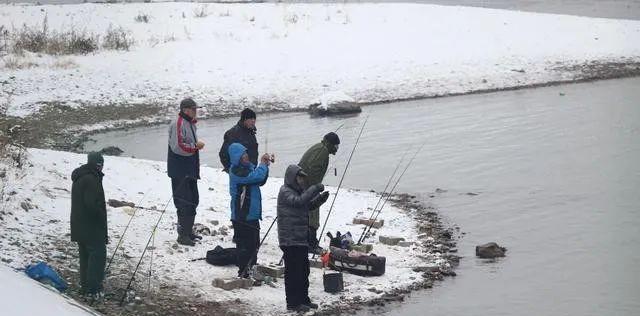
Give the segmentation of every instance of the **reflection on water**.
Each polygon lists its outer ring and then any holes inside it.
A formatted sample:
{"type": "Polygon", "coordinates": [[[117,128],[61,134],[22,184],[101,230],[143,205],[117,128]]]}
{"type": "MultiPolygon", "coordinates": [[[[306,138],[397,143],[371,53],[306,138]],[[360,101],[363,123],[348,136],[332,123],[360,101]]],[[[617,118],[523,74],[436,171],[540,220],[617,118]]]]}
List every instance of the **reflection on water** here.
{"type": "MultiPolygon", "coordinates": [[[[472,314],[517,315],[638,315],[640,311],[637,295],[640,291],[640,214],[640,88],[640,79],[634,78],[527,90],[416,101],[366,107],[361,115],[355,117],[310,119],[306,114],[263,114],[258,117],[258,138],[263,150],[268,138],[269,150],[277,154],[274,175],[281,175],[288,163],[297,162],[304,150],[330,131],[344,123],[339,132],[342,142],[339,154],[331,159],[340,174],[359,128],[366,116],[370,117],[345,181],[345,186],[381,190],[403,152],[427,140],[425,147],[399,186],[399,191],[420,194],[426,202],[435,204],[448,219],[460,225],[467,234],[459,243],[460,254],[464,256],[456,278],[449,279],[432,290],[416,294],[405,304],[389,312],[395,315],[423,315],[426,309],[430,315],[467,315],[472,314]],[[495,240],[508,248],[508,256],[495,263],[474,258],[474,245],[495,240]],[[430,199],[425,193],[434,192],[437,187],[447,190],[430,199]]],[[[136,157],[163,160],[166,155],[166,130],[165,126],[98,135],[94,148],[115,144],[136,157]]],[[[202,121],[199,131],[207,146],[202,159],[209,165],[218,166],[217,152],[223,132],[234,123],[234,119],[202,121]]],[[[328,183],[336,184],[338,179],[331,172],[327,177],[328,183]]]]}

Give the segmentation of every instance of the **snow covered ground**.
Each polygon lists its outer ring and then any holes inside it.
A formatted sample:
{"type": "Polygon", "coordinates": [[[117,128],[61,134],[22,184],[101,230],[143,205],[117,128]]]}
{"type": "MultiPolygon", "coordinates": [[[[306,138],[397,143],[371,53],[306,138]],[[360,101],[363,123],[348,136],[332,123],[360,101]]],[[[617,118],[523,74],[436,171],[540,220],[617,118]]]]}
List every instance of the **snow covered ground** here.
{"type": "MultiPolygon", "coordinates": [[[[85,155],[29,148],[24,169],[16,169],[0,163],[0,170],[6,170],[6,175],[2,177],[4,198],[0,237],[1,259],[17,269],[33,261],[50,259],[53,265],[75,267],[74,250],[61,246],[56,240],[68,240],[71,181],[69,177],[72,170],[85,162],[85,155]]],[[[152,292],[177,286],[177,292],[196,295],[204,300],[229,302],[237,299],[251,306],[252,313],[273,315],[284,312],[285,303],[283,279],[278,280],[276,289],[265,285],[248,290],[225,291],[211,286],[215,278],[234,277],[238,270],[234,267],[214,267],[203,261],[189,262],[195,258],[204,257],[206,251],[218,245],[232,247],[228,207],[228,176],[219,169],[203,167],[199,188],[201,201],[196,221],[217,232],[217,236],[204,236],[204,240],[194,248],[175,245],[175,209],[170,202],[154,240],[152,292]]],[[[165,163],[127,158],[105,157],[104,183],[106,198],[130,201],[146,208],[137,211],[130,227],[124,238],[123,249],[116,257],[112,271],[129,276],[149,237],[150,232],[170,198],[170,184],[165,172],[165,163]]],[[[331,295],[323,292],[321,270],[312,268],[310,292],[313,299],[326,306],[357,297],[365,300],[382,296],[367,289],[373,288],[377,291],[391,291],[397,288],[404,288],[423,279],[422,274],[412,271],[412,267],[448,265],[438,253],[430,254],[416,247],[406,248],[378,244],[377,237],[372,239],[375,254],[387,256],[386,274],[381,277],[359,277],[345,273],[346,291],[341,295],[331,295]]],[[[327,227],[328,231],[349,231],[358,234],[363,226],[350,224],[357,214],[368,214],[377,201],[375,193],[346,190],[340,193],[327,227]]],[[[417,234],[416,222],[409,212],[388,205],[381,216],[385,221],[384,227],[379,230],[379,234],[400,236],[415,241],[417,234]]],[[[112,253],[123,229],[133,213],[131,208],[108,208],[108,218],[111,243],[108,247],[108,254],[112,253]]],[[[264,213],[262,228],[264,234],[275,215],[276,196],[283,179],[273,178],[262,188],[264,213]]],[[[278,263],[282,254],[277,244],[277,226],[274,226],[259,254],[259,264],[278,263]]],[[[135,288],[142,293],[147,291],[147,277],[149,252],[139,272],[135,288]]],[[[323,217],[328,207],[322,207],[323,217]]]]}
{"type": "Polygon", "coordinates": [[[23,272],[13,271],[4,265],[0,264],[0,297],[0,303],[3,307],[3,315],[53,315],[76,316],[98,315],[85,308],[72,300],[59,295],[55,289],[43,285],[27,277],[23,272]]]}
{"type": "Polygon", "coordinates": [[[173,105],[184,96],[192,96],[212,113],[225,113],[244,106],[252,106],[262,110],[300,108],[320,101],[323,91],[344,93],[360,103],[523,86],[554,81],[568,81],[584,77],[580,65],[592,62],[640,62],[640,21],[604,19],[477,8],[411,4],[254,4],[141,3],[137,4],[96,4],[28,6],[0,4],[0,23],[13,32],[25,23],[32,26],[41,25],[46,15],[50,30],[67,30],[71,27],[101,34],[111,25],[125,27],[137,42],[129,52],[103,50],[84,56],[5,56],[33,65],[24,69],[10,69],[1,64],[0,79],[5,96],[9,101],[9,114],[22,116],[34,113],[46,102],[53,101],[75,106],[93,106],[109,104],[144,104],[173,105]],[[140,14],[149,15],[149,23],[134,22],[134,17],[140,14]],[[208,16],[197,18],[194,13],[203,9],[208,16]]]}

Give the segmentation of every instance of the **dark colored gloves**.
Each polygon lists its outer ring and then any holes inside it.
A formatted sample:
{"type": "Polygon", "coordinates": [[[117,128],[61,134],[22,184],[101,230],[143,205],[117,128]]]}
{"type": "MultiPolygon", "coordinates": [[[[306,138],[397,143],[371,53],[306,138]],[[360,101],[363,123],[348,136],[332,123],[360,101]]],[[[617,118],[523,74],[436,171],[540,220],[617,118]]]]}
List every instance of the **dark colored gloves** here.
{"type": "Polygon", "coordinates": [[[312,199],[310,209],[314,209],[318,208],[327,201],[329,196],[329,192],[326,192],[326,191],[318,195],[312,199]]]}
{"type": "Polygon", "coordinates": [[[324,191],[326,192],[321,193],[318,198],[320,204],[324,204],[328,199],[329,197],[329,193],[328,191],[324,191]]]}

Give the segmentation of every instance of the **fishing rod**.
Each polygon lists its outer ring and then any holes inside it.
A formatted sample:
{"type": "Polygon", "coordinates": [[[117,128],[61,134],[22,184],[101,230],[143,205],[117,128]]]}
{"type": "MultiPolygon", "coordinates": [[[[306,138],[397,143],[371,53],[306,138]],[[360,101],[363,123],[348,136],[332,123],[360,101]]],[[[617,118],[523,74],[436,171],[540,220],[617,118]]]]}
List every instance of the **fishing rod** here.
{"type": "MultiPolygon", "coordinates": [[[[116,246],[105,270],[105,276],[109,271],[110,267],[116,255],[118,250],[122,244],[125,235],[129,227],[139,208],[135,207],[132,215],[124,229],[116,246]]],[[[148,192],[142,196],[137,205],[140,205],[145,198],[147,196],[148,192]]]]}
{"type": "Polygon", "coordinates": [[[407,170],[408,170],[414,160],[418,154],[426,144],[426,139],[414,154],[407,164],[395,183],[388,195],[386,199],[378,211],[376,215],[372,221],[370,222],[362,240],[363,243],[370,231],[385,205],[390,199],[393,194],[394,193],[397,186],[407,170]]]}
{"type": "MultiPolygon", "coordinates": [[[[162,218],[166,211],[169,204],[173,197],[172,193],[172,197],[168,199],[156,223],[153,228],[148,240],[145,246],[138,262],[129,281],[127,286],[119,303],[119,306],[122,306],[131,287],[132,283],[139,268],[150,244],[160,223],[162,218]]],[[[189,177],[185,177],[181,182],[176,191],[180,191],[179,190],[189,177]]]]}
{"type": "Polygon", "coordinates": [[[151,291],[151,281],[153,268],[153,264],[155,245],[155,229],[152,233],[151,253],[149,269],[148,274],[148,283],[147,292],[150,293],[151,291]]]}
{"type": "MultiPolygon", "coordinates": [[[[388,194],[387,190],[405,158],[408,152],[409,148],[407,148],[403,154],[400,161],[399,162],[396,166],[392,174],[389,178],[383,190],[381,195],[372,211],[372,212],[368,219],[370,221],[373,219],[377,209],[380,204],[384,198],[386,193],[388,194]]],[[[358,240],[357,244],[361,244],[362,241],[368,226],[367,224],[363,229],[362,233],[358,240]]]]}
{"type": "MultiPolygon", "coordinates": [[[[345,177],[356,149],[360,139],[363,131],[370,116],[367,116],[360,130],[357,138],[346,165],[342,176],[340,180],[332,201],[331,205],[326,217],[321,231],[319,236],[322,236],[326,227],[329,218],[335,204],[336,199],[338,195],[344,179],[345,177]]],[[[311,259],[315,259],[315,252],[311,259]]]]}

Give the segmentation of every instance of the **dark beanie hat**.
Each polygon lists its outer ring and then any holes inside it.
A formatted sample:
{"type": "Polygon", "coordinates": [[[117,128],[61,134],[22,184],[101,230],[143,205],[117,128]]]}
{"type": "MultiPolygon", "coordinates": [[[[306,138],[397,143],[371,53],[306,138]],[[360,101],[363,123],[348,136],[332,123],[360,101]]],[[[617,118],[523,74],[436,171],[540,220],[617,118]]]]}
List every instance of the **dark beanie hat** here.
{"type": "Polygon", "coordinates": [[[334,145],[338,145],[340,144],[340,140],[337,134],[333,132],[329,132],[331,133],[328,133],[322,138],[329,143],[334,145]]]}
{"type": "Polygon", "coordinates": [[[241,113],[241,121],[243,121],[247,119],[256,119],[256,113],[252,110],[249,108],[245,108],[241,113]]]}
{"type": "Polygon", "coordinates": [[[87,163],[91,165],[103,165],[104,163],[104,159],[101,153],[97,152],[89,152],[87,158],[87,163]]]}
{"type": "Polygon", "coordinates": [[[188,108],[197,108],[197,105],[195,101],[191,98],[186,98],[182,100],[180,104],[180,110],[188,108]]]}

